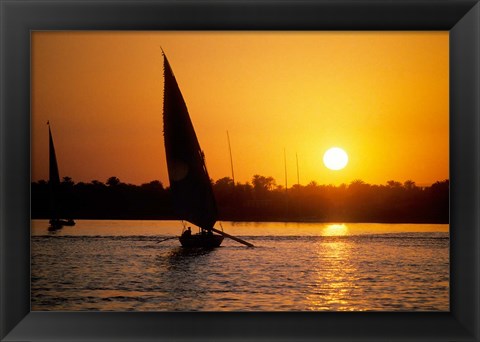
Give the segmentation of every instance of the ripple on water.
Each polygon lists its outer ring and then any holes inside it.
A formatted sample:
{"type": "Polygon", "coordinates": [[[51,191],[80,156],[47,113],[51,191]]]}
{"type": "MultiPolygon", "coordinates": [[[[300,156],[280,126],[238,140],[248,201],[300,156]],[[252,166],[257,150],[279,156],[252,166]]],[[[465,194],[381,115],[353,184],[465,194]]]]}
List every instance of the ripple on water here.
{"type": "Polygon", "coordinates": [[[449,244],[448,233],[409,233],[402,234],[368,234],[348,236],[281,236],[253,235],[246,237],[258,247],[246,248],[226,239],[222,247],[212,250],[185,250],[179,247],[177,239],[158,244],[163,237],[134,235],[128,236],[56,236],[42,235],[32,237],[32,310],[76,311],[89,310],[124,311],[295,311],[314,310],[341,311],[449,311],[449,244]]]}

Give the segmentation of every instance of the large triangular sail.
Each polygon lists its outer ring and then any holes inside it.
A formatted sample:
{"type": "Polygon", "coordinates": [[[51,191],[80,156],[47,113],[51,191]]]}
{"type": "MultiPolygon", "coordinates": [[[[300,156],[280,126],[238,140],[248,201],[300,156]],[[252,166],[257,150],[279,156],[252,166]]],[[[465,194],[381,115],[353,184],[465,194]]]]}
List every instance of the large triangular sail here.
{"type": "Polygon", "coordinates": [[[164,102],[163,113],[164,135],[166,155],[170,186],[172,194],[174,207],[180,219],[188,221],[204,229],[211,230],[218,219],[217,208],[210,179],[205,164],[204,155],[197,138],[184,100],[172,70],[164,53],[164,102]]]}
{"type": "Polygon", "coordinates": [[[50,195],[50,199],[51,213],[52,219],[58,219],[58,204],[59,200],[58,197],[60,185],[60,180],[58,167],[54,145],[51,130],[48,122],[49,136],[49,177],[50,195]]]}

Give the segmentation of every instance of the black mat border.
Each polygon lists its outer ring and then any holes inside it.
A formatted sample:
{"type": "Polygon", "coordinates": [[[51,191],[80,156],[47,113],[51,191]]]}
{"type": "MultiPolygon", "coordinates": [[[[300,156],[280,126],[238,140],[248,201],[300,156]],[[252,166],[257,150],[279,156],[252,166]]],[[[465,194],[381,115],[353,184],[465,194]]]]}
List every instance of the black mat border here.
{"type": "Polygon", "coordinates": [[[219,1],[10,1],[0,0],[0,86],[0,259],[0,339],[7,341],[79,341],[154,340],[177,341],[195,340],[202,341],[269,341],[338,340],[479,341],[479,209],[479,130],[479,33],[480,13],[477,1],[434,0],[430,1],[219,1]],[[30,313],[29,240],[30,206],[30,89],[29,84],[30,30],[63,30],[67,29],[110,30],[395,30],[450,30],[451,92],[450,96],[451,216],[451,313],[58,313],[30,313]]]}

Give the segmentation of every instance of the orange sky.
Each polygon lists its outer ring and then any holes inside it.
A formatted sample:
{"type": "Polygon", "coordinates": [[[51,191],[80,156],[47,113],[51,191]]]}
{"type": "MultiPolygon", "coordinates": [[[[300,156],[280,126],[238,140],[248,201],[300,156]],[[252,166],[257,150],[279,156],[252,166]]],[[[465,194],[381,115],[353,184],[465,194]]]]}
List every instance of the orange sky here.
{"type": "Polygon", "coordinates": [[[157,179],[168,185],[162,127],[163,69],[160,45],[165,50],[185,99],[200,143],[205,153],[210,176],[215,179],[231,175],[226,131],[229,131],[233,154],[236,181],[247,182],[256,174],[275,177],[277,184],[284,184],[284,147],[286,151],[289,187],[297,182],[295,153],[299,156],[300,183],[341,184],[360,178],[368,183],[383,184],[390,180],[404,181],[410,179],[421,185],[448,178],[448,125],[449,117],[448,32],[122,32],[33,32],[32,37],[32,180],[48,179],[48,130],[45,122],[50,120],[61,177],[70,176],[75,182],[97,180],[104,181],[112,175],[124,182],[138,184],[157,179]],[[345,169],[338,171],[327,170],[322,161],[323,153],[334,145],[347,150],[350,161],[345,169]]]}

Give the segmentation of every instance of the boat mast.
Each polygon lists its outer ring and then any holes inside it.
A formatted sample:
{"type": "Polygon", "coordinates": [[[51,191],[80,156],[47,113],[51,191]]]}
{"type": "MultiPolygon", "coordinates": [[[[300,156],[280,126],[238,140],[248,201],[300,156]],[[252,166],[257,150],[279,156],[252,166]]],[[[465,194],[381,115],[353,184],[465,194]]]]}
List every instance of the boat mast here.
{"type": "MultiPolygon", "coordinates": [[[[299,173],[298,155],[298,153],[297,152],[296,154],[296,158],[297,176],[297,190],[298,194],[300,194],[301,193],[300,190],[299,173]]],[[[297,219],[301,217],[301,207],[299,204],[299,200],[297,196],[297,199],[296,203],[297,211],[297,219]]]]}
{"type": "Polygon", "coordinates": [[[230,157],[231,171],[232,175],[233,185],[235,188],[235,181],[234,172],[233,161],[231,147],[229,135],[228,129],[227,131],[227,135],[229,151],[230,157]]]}
{"type": "Polygon", "coordinates": [[[297,174],[297,185],[300,185],[299,180],[299,172],[298,157],[298,153],[296,153],[296,158],[297,174]]]}
{"type": "Polygon", "coordinates": [[[288,220],[289,212],[289,205],[288,192],[287,173],[286,154],[286,150],[284,147],[284,158],[285,176],[285,219],[288,220]]]}
{"type": "Polygon", "coordinates": [[[284,147],[284,165],[285,171],[284,169],[285,173],[285,191],[287,192],[288,187],[287,184],[287,172],[286,155],[286,150],[284,147]]]}

